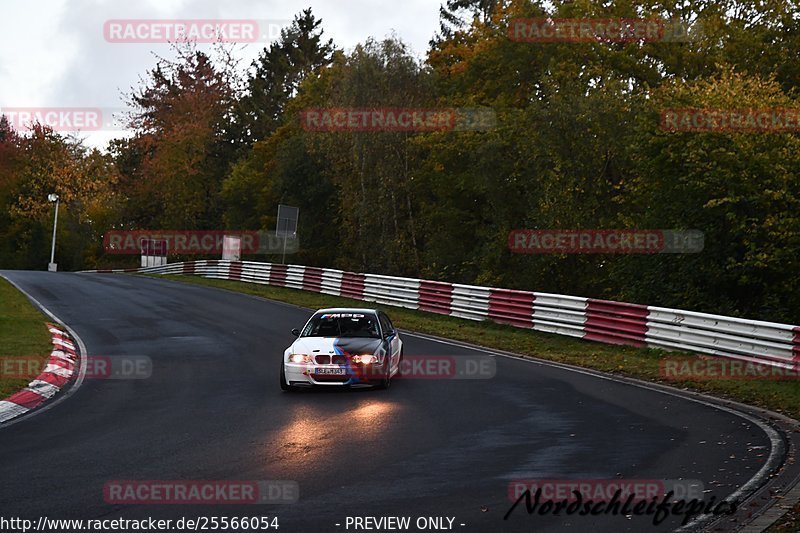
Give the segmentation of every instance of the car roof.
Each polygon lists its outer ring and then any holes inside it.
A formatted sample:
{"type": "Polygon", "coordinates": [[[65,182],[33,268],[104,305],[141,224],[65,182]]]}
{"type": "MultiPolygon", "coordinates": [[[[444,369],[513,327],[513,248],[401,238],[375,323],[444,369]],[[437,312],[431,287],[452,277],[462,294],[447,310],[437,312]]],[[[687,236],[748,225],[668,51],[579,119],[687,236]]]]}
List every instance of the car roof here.
{"type": "Polygon", "coordinates": [[[320,313],[348,313],[377,314],[378,311],[375,309],[361,308],[326,308],[324,309],[318,309],[315,314],[320,313]]]}

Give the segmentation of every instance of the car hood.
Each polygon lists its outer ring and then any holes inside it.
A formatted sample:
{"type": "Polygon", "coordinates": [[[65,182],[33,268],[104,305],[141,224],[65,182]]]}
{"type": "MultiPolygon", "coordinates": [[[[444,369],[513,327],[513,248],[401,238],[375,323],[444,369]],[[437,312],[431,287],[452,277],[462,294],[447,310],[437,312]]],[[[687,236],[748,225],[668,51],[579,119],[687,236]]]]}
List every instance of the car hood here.
{"type": "Polygon", "coordinates": [[[381,339],[367,338],[316,337],[304,337],[296,340],[293,344],[291,348],[294,353],[302,353],[310,355],[318,354],[348,354],[353,355],[374,354],[378,349],[382,343],[381,339]]]}

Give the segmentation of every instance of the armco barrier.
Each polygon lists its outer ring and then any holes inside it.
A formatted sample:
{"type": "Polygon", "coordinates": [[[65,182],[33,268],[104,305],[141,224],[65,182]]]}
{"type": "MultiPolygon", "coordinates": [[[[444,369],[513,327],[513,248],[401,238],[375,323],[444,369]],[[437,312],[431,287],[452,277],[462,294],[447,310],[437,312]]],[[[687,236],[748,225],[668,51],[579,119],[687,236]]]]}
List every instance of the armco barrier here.
{"type": "Polygon", "coordinates": [[[586,311],[587,317],[584,327],[586,334],[583,338],[600,342],[614,344],[626,344],[644,348],[646,341],[648,309],[646,306],[593,299],[589,299],[586,311]]]}
{"type": "Polygon", "coordinates": [[[695,312],[561,295],[465,285],[398,277],[347,272],[323,268],[251,262],[205,260],[138,269],[95,271],[100,272],[141,272],[157,274],[183,274],[293,288],[476,320],[490,320],[515,326],[605,343],[687,351],[769,364],[785,368],[800,369],[800,326],[742,319],[695,312]]]}

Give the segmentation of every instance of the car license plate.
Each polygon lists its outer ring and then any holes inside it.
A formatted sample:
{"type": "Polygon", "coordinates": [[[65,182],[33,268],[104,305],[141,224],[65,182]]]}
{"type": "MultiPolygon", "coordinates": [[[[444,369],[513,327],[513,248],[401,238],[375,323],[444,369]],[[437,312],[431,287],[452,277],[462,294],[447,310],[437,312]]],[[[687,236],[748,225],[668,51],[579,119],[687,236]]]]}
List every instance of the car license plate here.
{"type": "Polygon", "coordinates": [[[316,375],[326,375],[341,376],[346,374],[346,368],[318,368],[314,371],[316,375]]]}

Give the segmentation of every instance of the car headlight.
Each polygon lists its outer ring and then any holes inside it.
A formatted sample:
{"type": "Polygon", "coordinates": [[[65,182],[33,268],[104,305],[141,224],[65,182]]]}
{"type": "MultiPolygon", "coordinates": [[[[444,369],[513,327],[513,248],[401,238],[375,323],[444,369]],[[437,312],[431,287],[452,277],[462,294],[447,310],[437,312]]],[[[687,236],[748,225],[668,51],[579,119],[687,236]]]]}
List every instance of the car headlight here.
{"type": "Polygon", "coordinates": [[[380,359],[376,356],[372,354],[366,354],[362,355],[355,355],[352,359],[354,363],[361,364],[368,364],[379,363],[380,359]]]}
{"type": "Polygon", "coordinates": [[[299,354],[295,353],[289,355],[289,362],[296,363],[310,363],[311,359],[309,355],[303,354],[299,354]]]}

